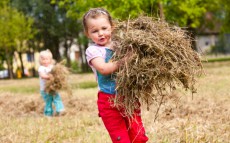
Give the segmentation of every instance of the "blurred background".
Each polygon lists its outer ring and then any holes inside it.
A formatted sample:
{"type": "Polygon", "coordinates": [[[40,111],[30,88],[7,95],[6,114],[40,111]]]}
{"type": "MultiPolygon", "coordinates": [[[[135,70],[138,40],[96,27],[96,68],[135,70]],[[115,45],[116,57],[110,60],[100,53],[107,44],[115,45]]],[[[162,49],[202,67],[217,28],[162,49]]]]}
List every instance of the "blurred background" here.
{"type": "Polygon", "coordinates": [[[35,77],[37,76],[38,60],[39,51],[46,49],[50,49],[56,61],[66,60],[66,66],[70,68],[73,73],[82,73],[91,72],[85,60],[85,50],[90,42],[84,35],[82,25],[82,16],[89,8],[98,7],[104,7],[109,11],[114,19],[121,20],[125,20],[129,18],[134,18],[141,14],[143,14],[167,21],[169,23],[180,27],[188,31],[188,34],[194,39],[192,44],[194,49],[206,58],[203,60],[209,62],[230,60],[230,56],[228,56],[230,52],[230,9],[229,0],[217,0],[213,1],[207,0],[118,0],[114,1],[108,0],[0,0],[0,79],[9,79],[35,77]]]}

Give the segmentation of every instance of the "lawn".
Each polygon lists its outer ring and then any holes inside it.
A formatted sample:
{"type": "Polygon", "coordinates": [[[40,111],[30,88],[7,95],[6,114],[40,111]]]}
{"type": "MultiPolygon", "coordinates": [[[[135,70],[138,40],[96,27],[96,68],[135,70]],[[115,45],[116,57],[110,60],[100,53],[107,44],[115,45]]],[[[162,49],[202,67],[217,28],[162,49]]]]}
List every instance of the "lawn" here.
{"type": "MultiPolygon", "coordinates": [[[[96,103],[97,93],[97,89],[94,76],[91,74],[74,74],[70,76],[70,82],[73,91],[73,95],[68,95],[64,91],[60,92],[66,109],[67,114],[63,116],[49,118],[42,115],[44,103],[39,93],[39,82],[38,78],[34,78],[13,80],[0,80],[0,142],[9,143],[97,143],[111,143],[109,136],[101,120],[98,116],[96,103]]],[[[228,143],[230,139],[230,94],[229,90],[230,80],[230,62],[213,62],[204,64],[205,74],[201,77],[197,78],[197,93],[192,96],[190,92],[179,89],[171,94],[173,100],[170,100],[162,106],[155,122],[154,122],[157,105],[151,106],[149,111],[142,105],[142,112],[143,122],[149,138],[149,143],[228,143]]]]}

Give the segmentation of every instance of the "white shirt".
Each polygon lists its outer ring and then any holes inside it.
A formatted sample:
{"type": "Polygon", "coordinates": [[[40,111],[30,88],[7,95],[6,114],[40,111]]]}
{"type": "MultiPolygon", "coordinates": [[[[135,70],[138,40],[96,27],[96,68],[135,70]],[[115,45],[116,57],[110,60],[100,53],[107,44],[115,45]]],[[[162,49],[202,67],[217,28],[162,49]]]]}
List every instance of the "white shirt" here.
{"type": "Polygon", "coordinates": [[[51,65],[47,67],[43,66],[39,66],[38,70],[39,74],[40,86],[40,90],[45,90],[45,84],[46,80],[41,78],[40,73],[47,74],[50,72],[51,72],[51,71],[53,67],[53,65],[51,65]]]}

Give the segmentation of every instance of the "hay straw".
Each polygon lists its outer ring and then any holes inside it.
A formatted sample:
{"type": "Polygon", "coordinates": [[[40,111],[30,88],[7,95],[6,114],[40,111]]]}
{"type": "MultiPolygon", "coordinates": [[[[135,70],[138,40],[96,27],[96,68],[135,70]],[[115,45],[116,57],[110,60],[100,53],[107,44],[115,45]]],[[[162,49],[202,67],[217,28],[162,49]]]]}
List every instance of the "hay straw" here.
{"type": "Polygon", "coordinates": [[[133,114],[134,110],[139,108],[139,104],[135,104],[140,101],[150,107],[154,102],[158,102],[160,107],[162,101],[170,92],[178,87],[182,87],[186,90],[189,89],[192,93],[196,93],[195,82],[195,77],[202,74],[202,66],[200,57],[198,53],[192,49],[191,43],[192,39],[186,34],[187,32],[176,26],[170,26],[167,22],[156,20],[150,17],[145,16],[141,16],[136,19],[120,22],[118,22],[113,34],[114,34],[113,40],[114,42],[115,52],[113,60],[118,61],[121,65],[117,73],[116,79],[117,87],[116,86],[117,94],[115,101],[115,106],[120,107],[126,107],[125,115],[130,116],[133,114]]]}
{"type": "Polygon", "coordinates": [[[49,74],[50,74],[50,79],[46,81],[45,91],[53,95],[58,91],[61,90],[66,90],[68,94],[68,95],[72,95],[72,92],[70,86],[68,82],[68,79],[69,71],[67,67],[63,65],[64,63],[65,62],[62,62],[55,64],[53,68],[49,74]]]}

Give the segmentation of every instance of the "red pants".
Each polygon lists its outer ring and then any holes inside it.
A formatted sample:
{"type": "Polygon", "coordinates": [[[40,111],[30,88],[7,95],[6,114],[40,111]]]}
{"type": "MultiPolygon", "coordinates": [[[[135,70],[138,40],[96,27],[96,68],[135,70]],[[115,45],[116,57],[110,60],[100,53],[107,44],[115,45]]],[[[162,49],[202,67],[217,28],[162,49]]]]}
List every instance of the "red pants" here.
{"type": "Polygon", "coordinates": [[[142,121],[140,114],[140,111],[138,111],[134,114],[133,119],[134,120],[131,120],[127,117],[122,116],[120,111],[112,105],[110,98],[114,98],[116,96],[109,94],[107,94],[102,92],[98,92],[98,99],[97,103],[98,105],[99,115],[102,119],[103,122],[105,126],[108,131],[113,143],[145,143],[148,141],[148,137],[145,134],[145,130],[143,126],[142,121]]]}

